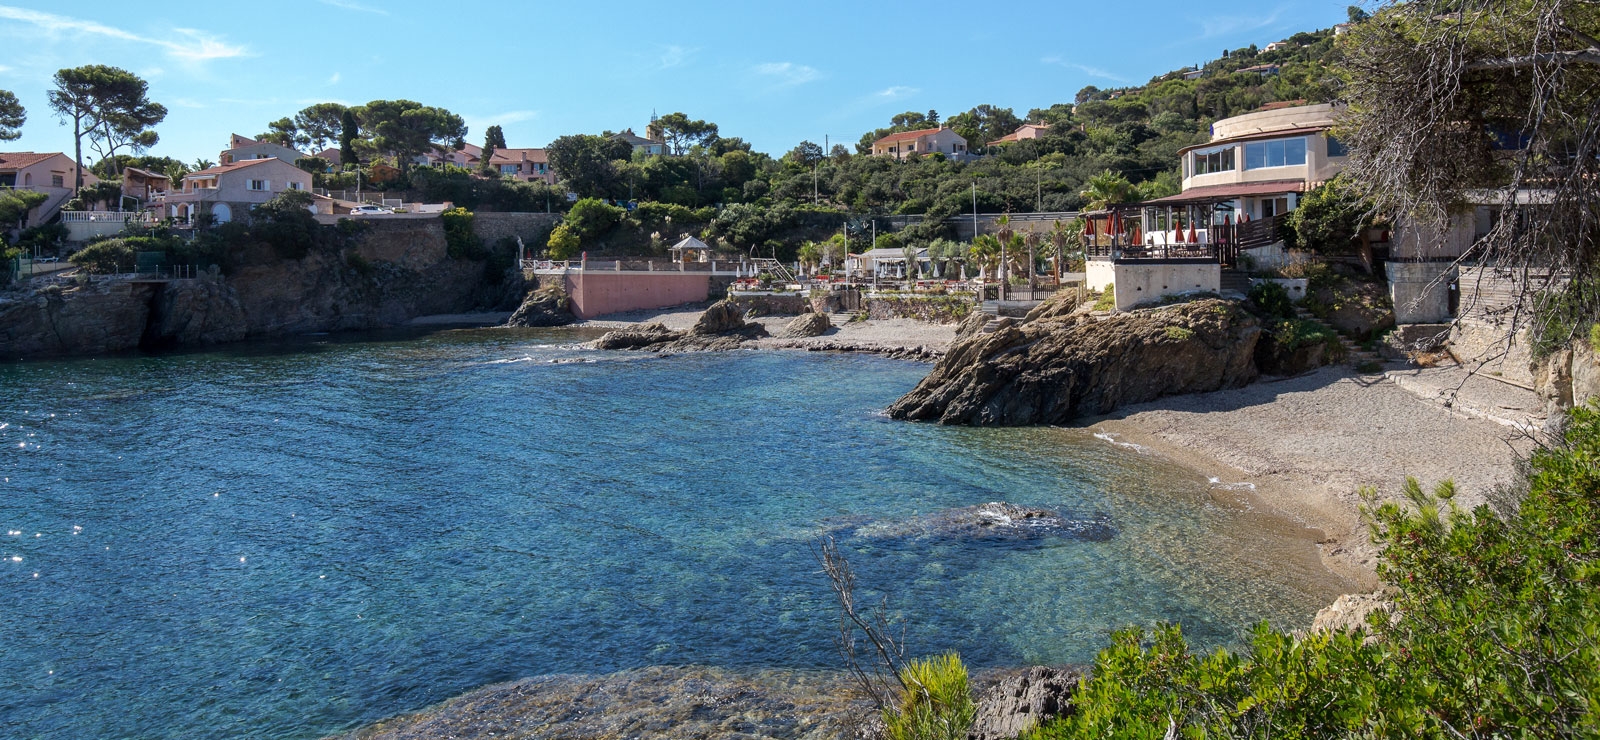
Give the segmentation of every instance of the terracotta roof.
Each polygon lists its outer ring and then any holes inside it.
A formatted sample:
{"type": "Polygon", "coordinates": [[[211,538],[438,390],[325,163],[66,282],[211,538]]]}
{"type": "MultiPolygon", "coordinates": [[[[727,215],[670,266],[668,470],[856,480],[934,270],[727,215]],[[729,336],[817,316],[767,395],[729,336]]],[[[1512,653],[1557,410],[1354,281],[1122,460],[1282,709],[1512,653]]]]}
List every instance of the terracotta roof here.
{"type": "Polygon", "coordinates": [[[1049,124],[1041,124],[1025,123],[1013,132],[990,143],[993,144],[1011,142],[1016,142],[1021,140],[1020,136],[1026,129],[1035,129],[1041,131],[1048,131],[1050,128],[1049,124]]]}
{"type": "Polygon", "coordinates": [[[539,163],[548,163],[548,157],[545,149],[539,148],[509,148],[507,149],[496,149],[491,159],[491,164],[509,164],[526,162],[539,163]]]}
{"type": "Polygon", "coordinates": [[[133,167],[125,167],[123,171],[124,175],[132,173],[151,179],[164,180],[171,180],[168,175],[133,167]]]}
{"type": "Polygon", "coordinates": [[[1286,193],[1299,193],[1304,191],[1305,184],[1304,180],[1279,180],[1271,181],[1199,187],[1186,190],[1179,194],[1145,202],[1143,205],[1168,205],[1227,200],[1239,197],[1286,193]]]}
{"type": "Polygon", "coordinates": [[[944,129],[941,128],[930,128],[920,130],[901,132],[888,135],[877,140],[873,144],[895,143],[905,141],[912,141],[920,138],[924,136],[935,134],[944,129]]]}
{"type": "Polygon", "coordinates": [[[185,179],[201,176],[210,176],[238,170],[244,168],[270,162],[282,162],[274,158],[257,159],[245,160],[228,164],[214,166],[208,169],[186,174],[185,179]]]}
{"type": "Polygon", "coordinates": [[[0,167],[20,169],[31,166],[56,156],[66,156],[59,153],[14,152],[16,153],[0,153],[0,167]]]}
{"type": "Polygon", "coordinates": [[[1204,144],[1190,146],[1179,150],[1180,155],[1196,149],[1200,149],[1232,143],[1297,136],[1302,136],[1310,134],[1323,133],[1329,130],[1330,126],[1309,126],[1280,129],[1276,130],[1260,130],[1220,139],[1215,139],[1204,144]]]}

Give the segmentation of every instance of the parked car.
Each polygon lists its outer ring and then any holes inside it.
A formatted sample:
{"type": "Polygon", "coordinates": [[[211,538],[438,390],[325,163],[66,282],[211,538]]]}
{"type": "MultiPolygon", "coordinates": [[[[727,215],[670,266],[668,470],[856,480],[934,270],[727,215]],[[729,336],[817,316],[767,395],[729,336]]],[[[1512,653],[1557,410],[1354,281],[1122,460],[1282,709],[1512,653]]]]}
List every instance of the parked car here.
{"type": "Polygon", "coordinates": [[[395,210],[386,207],[374,205],[362,205],[351,208],[350,215],[381,215],[394,214],[395,210]]]}

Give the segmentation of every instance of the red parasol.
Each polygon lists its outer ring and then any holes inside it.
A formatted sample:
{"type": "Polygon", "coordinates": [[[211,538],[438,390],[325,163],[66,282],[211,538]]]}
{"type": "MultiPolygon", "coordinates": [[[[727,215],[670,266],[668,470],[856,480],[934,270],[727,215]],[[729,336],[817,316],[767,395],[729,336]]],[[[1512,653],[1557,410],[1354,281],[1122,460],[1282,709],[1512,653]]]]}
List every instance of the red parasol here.
{"type": "Polygon", "coordinates": [[[1188,239],[1189,243],[1199,244],[1199,239],[1195,222],[1191,221],[1188,239]]]}
{"type": "Polygon", "coordinates": [[[1185,241],[1184,234],[1181,222],[1175,219],[1173,225],[1173,241],[1176,243],[1182,243],[1185,241]]]}

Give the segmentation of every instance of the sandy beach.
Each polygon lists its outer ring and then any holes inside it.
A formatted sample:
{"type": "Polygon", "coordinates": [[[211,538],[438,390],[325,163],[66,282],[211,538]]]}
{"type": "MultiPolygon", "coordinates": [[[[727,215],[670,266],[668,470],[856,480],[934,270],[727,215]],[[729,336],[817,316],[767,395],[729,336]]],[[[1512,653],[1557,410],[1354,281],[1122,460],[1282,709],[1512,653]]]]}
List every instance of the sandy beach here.
{"type": "Polygon", "coordinates": [[[1362,487],[1374,487],[1382,500],[1396,496],[1408,475],[1428,486],[1443,479],[1456,482],[1458,503],[1466,509],[1485,503],[1495,488],[1514,482],[1517,459],[1526,455],[1535,444],[1523,427],[1543,420],[1537,398],[1531,392],[1486,379],[1470,378],[1455,368],[1404,368],[1377,375],[1355,375],[1347,367],[1333,366],[1294,378],[1266,379],[1245,388],[1162,399],[1084,422],[1084,428],[1128,442],[1221,479],[1252,482],[1256,501],[1297,522],[1325,533],[1320,547],[1324,562],[1333,572],[1368,588],[1376,588],[1376,554],[1360,516],[1362,487]]]}
{"type": "MultiPolygon", "coordinates": [[[[938,325],[907,319],[893,319],[853,322],[836,326],[821,336],[799,339],[765,338],[749,343],[755,349],[797,349],[815,351],[847,351],[888,352],[922,350],[925,355],[941,355],[955,339],[956,325],[938,325]]],[[[614,314],[579,322],[573,326],[601,329],[627,328],[657,321],[674,330],[686,330],[692,327],[709,304],[696,305],[614,314]]],[[[760,323],[771,335],[776,335],[795,317],[791,316],[769,316],[750,319],[752,323],[760,323]]]]}

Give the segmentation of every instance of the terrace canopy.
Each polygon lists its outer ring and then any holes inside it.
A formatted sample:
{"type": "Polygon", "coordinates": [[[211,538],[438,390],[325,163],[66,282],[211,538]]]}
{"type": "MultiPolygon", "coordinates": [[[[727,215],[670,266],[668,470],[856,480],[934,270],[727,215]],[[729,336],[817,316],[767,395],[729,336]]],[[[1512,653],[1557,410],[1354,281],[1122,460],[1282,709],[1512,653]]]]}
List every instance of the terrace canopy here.
{"type": "Polygon", "coordinates": [[[693,261],[708,261],[713,248],[693,236],[686,235],[681,241],[670,248],[675,260],[684,262],[693,261]]]}

